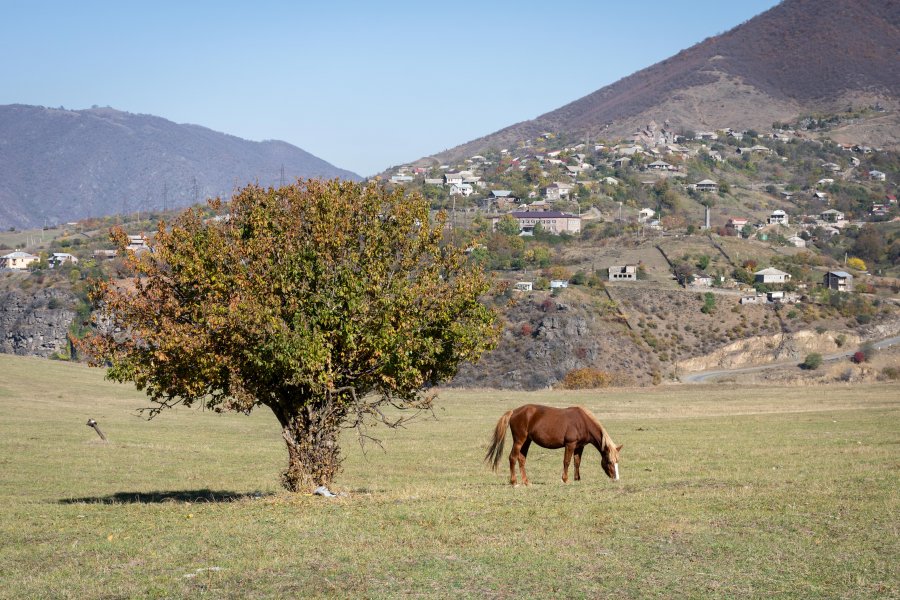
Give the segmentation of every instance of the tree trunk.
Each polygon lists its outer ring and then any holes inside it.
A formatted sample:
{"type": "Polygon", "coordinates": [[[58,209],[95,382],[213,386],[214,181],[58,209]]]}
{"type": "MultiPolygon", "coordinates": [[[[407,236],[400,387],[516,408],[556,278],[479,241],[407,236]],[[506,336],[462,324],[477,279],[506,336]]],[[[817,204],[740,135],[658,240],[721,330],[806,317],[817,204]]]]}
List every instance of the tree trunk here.
{"type": "Polygon", "coordinates": [[[331,484],[340,467],[340,449],[338,444],[339,424],[321,412],[317,412],[315,407],[309,405],[298,409],[298,413],[293,415],[275,413],[282,427],[282,434],[287,446],[288,454],[288,465],[281,477],[283,487],[292,492],[309,491],[319,486],[327,486],[331,484]]]}

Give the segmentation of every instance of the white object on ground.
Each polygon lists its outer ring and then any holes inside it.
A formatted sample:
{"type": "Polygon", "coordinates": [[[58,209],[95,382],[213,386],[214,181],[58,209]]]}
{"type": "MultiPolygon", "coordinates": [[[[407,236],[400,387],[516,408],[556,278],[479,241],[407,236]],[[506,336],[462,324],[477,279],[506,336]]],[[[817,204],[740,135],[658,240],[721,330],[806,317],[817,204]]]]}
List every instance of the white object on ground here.
{"type": "Polygon", "coordinates": [[[619,479],[619,473],[618,464],[616,463],[614,463],[615,473],[615,480],[618,481],[619,479]]]}
{"type": "Polygon", "coordinates": [[[336,497],[336,494],[332,493],[326,486],[320,486],[313,491],[313,495],[318,495],[326,497],[336,497]]]}

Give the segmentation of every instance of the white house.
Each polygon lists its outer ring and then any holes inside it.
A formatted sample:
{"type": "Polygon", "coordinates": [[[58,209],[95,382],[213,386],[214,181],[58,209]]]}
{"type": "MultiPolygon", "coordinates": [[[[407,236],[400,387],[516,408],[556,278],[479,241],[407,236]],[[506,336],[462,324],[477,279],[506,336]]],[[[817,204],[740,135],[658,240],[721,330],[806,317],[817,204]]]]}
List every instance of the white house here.
{"type": "Polygon", "coordinates": [[[48,265],[52,268],[59,266],[67,262],[74,264],[78,264],[78,258],[68,253],[53,253],[48,260],[48,265]]]}
{"type": "Polygon", "coordinates": [[[886,181],[886,174],[878,170],[870,170],[869,173],[870,178],[879,181],[886,181]]]}
{"type": "Polygon", "coordinates": [[[4,268],[22,270],[27,269],[31,264],[39,261],[40,257],[29,253],[18,250],[0,257],[0,268],[4,268]]]}
{"type": "Polygon", "coordinates": [[[457,172],[453,173],[448,172],[444,174],[444,183],[448,185],[459,184],[463,184],[463,174],[457,172]]]}
{"type": "Polygon", "coordinates": [[[643,208],[639,211],[638,218],[638,222],[642,223],[652,219],[655,215],[655,210],[648,208],[643,208]]]}
{"type": "Polygon", "coordinates": [[[782,210],[778,209],[778,210],[773,211],[767,219],[767,224],[775,224],[788,225],[789,219],[787,214],[782,210]]]}
{"type": "Polygon", "coordinates": [[[473,193],[474,189],[471,184],[465,183],[460,183],[456,184],[453,184],[450,186],[449,195],[461,195],[467,197],[473,193]]]}
{"type": "Polygon", "coordinates": [[[569,196],[570,193],[575,187],[567,183],[555,182],[545,188],[545,196],[547,200],[559,200],[569,196]]]}
{"type": "Polygon", "coordinates": [[[804,239],[796,235],[795,235],[788,238],[787,241],[795,247],[800,248],[806,248],[807,244],[804,239]]]}
{"type": "Polygon", "coordinates": [[[791,275],[785,272],[770,267],[756,272],[754,274],[755,281],[761,283],[784,283],[790,280],[791,275]]]}

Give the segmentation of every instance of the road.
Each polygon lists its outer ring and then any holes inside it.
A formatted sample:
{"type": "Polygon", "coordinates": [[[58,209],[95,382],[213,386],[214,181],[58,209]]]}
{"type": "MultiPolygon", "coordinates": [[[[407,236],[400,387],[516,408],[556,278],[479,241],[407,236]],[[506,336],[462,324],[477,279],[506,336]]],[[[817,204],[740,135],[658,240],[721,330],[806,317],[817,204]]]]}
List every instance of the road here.
{"type": "MultiPolygon", "coordinates": [[[[787,361],[741,368],[705,371],[687,374],[679,379],[684,383],[701,383],[708,382],[719,377],[737,374],[757,372],[772,369],[798,366],[804,361],[787,361]]],[[[883,349],[894,345],[900,343],[900,335],[876,341],[872,344],[875,349],[883,349]]],[[[824,362],[834,361],[848,357],[855,353],[858,349],[854,349],[824,356],[822,357],[824,362]]]]}

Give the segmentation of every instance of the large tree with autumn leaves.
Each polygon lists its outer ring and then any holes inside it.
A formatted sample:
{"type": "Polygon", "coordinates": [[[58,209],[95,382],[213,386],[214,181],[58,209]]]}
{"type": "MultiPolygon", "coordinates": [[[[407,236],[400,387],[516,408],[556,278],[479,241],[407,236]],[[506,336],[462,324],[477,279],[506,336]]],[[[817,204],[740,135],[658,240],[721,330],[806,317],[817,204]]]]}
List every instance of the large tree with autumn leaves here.
{"type": "MultiPolygon", "coordinates": [[[[462,250],[446,240],[443,215],[433,219],[422,196],[388,191],[378,184],[310,180],[279,188],[245,187],[228,202],[211,202],[219,218],[211,219],[199,210],[187,210],[170,223],[160,225],[151,243],[152,252],[128,256],[134,276],[125,281],[98,282],[93,296],[98,308],[98,327],[84,345],[97,365],[107,365],[109,379],[133,382],[153,400],[151,415],[177,404],[248,413],[260,405],[271,409],[281,426],[289,458],[282,480],[287,489],[297,491],[331,483],[340,466],[339,434],[342,428],[358,428],[361,436],[372,419],[392,426],[398,422],[383,411],[385,407],[424,409],[430,407],[429,387],[454,375],[461,361],[473,361],[497,342],[498,327],[495,313],[478,301],[490,286],[486,275],[467,260],[462,250]]],[[[124,247],[125,235],[120,230],[113,234],[124,247]]]]}

